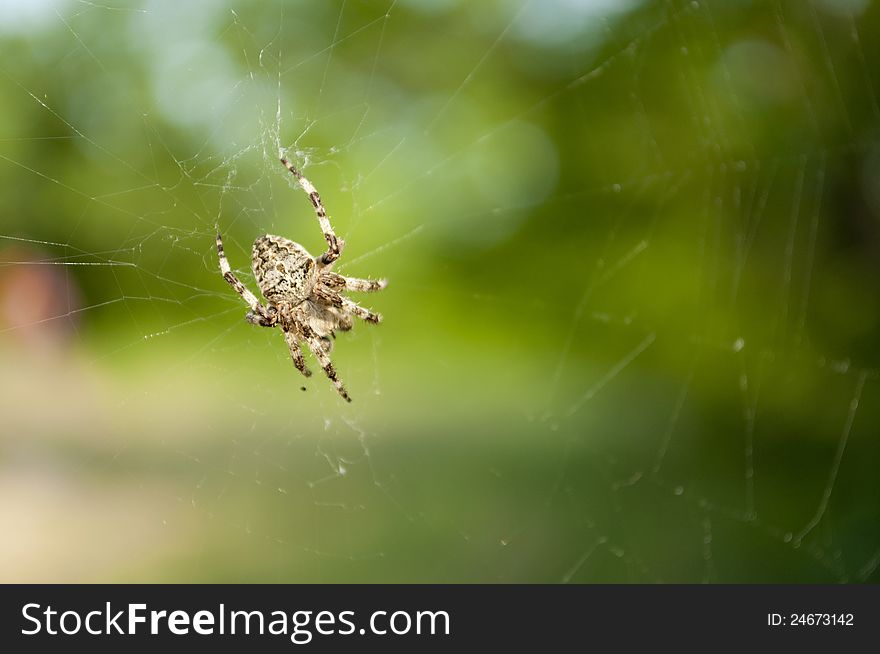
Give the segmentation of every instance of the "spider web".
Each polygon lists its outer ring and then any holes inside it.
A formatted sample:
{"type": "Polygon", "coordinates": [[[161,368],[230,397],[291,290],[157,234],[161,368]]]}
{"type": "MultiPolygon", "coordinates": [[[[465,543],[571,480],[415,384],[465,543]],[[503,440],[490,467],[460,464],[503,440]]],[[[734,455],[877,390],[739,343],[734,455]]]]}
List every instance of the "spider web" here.
{"type": "Polygon", "coordinates": [[[0,409],[4,418],[0,513],[11,534],[0,553],[3,580],[160,581],[529,581],[877,582],[880,563],[877,266],[880,158],[877,59],[865,45],[880,36],[877,6],[863,0],[753,3],[658,1],[404,1],[121,3],[47,0],[0,3],[0,171],[4,188],[0,234],[0,409]],[[345,406],[323,376],[298,377],[279,332],[246,324],[246,307],[219,275],[213,238],[219,228],[233,269],[250,289],[249,243],[261,233],[280,234],[321,252],[321,233],[306,197],[277,160],[280,152],[292,158],[319,190],[346,249],[336,268],[347,275],[390,278],[387,291],[357,298],[386,316],[379,328],[361,324],[337,339],[332,357],[355,402],[345,406]]]}

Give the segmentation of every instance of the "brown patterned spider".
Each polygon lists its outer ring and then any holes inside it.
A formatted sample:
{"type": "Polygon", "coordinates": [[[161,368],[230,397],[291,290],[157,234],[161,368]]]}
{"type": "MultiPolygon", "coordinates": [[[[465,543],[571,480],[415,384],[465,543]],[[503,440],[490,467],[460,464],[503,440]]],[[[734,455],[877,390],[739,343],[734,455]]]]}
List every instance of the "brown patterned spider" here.
{"type": "Polygon", "coordinates": [[[312,372],[306,367],[300,343],[305,342],[341,396],[347,401],[352,401],[338,377],[329,355],[336,330],[347,331],[353,327],[353,315],[371,323],[379,323],[382,317],[362,307],[340,293],[344,291],[376,292],[386,286],[386,280],[371,280],[346,277],[331,271],[332,265],[340,256],[345,242],[335,235],[316,189],[289,161],[281,157],[281,162],[296,178],[313,205],[328,248],[326,253],[313,258],[302,245],[282,237],[267,234],[256,239],[252,251],[252,268],[258,285],[267,302],[264,307],[257,297],[240,282],[232,271],[225,255],[221,237],[218,232],[216,239],[220,270],[224,278],[251,308],[245,318],[253,324],[265,327],[281,327],[295,367],[307,378],[312,372]]]}

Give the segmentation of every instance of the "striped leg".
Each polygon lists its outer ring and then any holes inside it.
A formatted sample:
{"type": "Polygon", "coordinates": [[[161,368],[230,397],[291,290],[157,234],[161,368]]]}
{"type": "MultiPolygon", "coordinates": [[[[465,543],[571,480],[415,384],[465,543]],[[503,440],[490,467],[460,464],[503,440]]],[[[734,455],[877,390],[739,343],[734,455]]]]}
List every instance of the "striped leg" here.
{"type": "Polygon", "coordinates": [[[321,272],[320,281],[329,288],[336,290],[345,290],[359,292],[374,292],[384,289],[387,285],[387,280],[383,279],[377,280],[373,280],[347,277],[334,272],[321,272]]]}
{"type": "Polygon", "coordinates": [[[387,285],[387,280],[383,279],[377,280],[371,280],[347,277],[343,276],[344,284],[344,288],[349,291],[362,292],[374,292],[384,289],[387,285]]]}
{"type": "Polygon", "coordinates": [[[305,337],[310,349],[318,361],[327,376],[334,385],[337,391],[347,402],[351,402],[351,399],[338,377],[329,355],[324,348],[321,339],[313,332],[309,330],[305,337]]]}
{"type": "Polygon", "coordinates": [[[340,309],[345,312],[356,316],[368,322],[377,323],[381,322],[381,315],[373,313],[357,304],[351,300],[342,296],[336,291],[329,288],[325,285],[316,285],[313,290],[314,296],[327,304],[340,309]]]}
{"type": "MultiPolygon", "coordinates": [[[[224,251],[221,235],[218,233],[216,239],[216,243],[219,260],[219,264],[221,272],[224,278],[243,299],[250,307],[255,319],[258,315],[260,320],[255,323],[265,326],[273,326],[278,320],[266,310],[255,295],[242,284],[232,272],[224,251]]],[[[255,322],[250,317],[248,321],[255,322]]]]}
{"type": "Polygon", "coordinates": [[[296,368],[306,377],[310,377],[313,373],[307,367],[305,363],[304,357],[297,338],[295,334],[289,331],[285,331],[284,336],[290,352],[291,357],[296,368]]]}
{"type": "Polygon", "coordinates": [[[328,244],[328,251],[320,257],[320,263],[324,265],[330,264],[338,258],[341,251],[342,243],[337,237],[334,232],[319,195],[317,191],[310,181],[303,176],[287,159],[281,157],[280,161],[297,179],[299,183],[308,196],[314,208],[325,239],[328,244]]]}
{"type": "Polygon", "coordinates": [[[351,300],[343,297],[342,300],[342,308],[346,311],[368,322],[378,324],[382,319],[381,315],[374,313],[367,309],[362,307],[351,300]]]}

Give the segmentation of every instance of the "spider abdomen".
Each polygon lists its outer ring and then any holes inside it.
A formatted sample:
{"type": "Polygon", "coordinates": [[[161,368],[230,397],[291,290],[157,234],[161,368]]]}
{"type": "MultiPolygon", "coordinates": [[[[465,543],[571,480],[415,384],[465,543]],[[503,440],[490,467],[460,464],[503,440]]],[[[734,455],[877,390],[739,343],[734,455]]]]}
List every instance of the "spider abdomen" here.
{"type": "Polygon", "coordinates": [[[258,285],[265,298],[271,302],[280,302],[284,301],[295,304],[303,301],[309,296],[317,278],[317,273],[314,259],[303,246],[283,237],[267,234],[256,239],[252,251],[252,267],[258,285]]]}

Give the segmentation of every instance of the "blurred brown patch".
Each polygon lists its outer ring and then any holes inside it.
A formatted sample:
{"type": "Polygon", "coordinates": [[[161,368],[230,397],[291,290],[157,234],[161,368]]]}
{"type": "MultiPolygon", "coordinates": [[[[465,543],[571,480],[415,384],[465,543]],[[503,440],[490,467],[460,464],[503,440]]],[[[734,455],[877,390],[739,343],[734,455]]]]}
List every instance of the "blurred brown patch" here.
{"type": "Polygon", "coordinates": [[[0,250],[0,338],[13,346],[26,348],[35,352],[55,353],[70,343],[76,331],[77,313],[81,306],[82,295],[68,267],[63,264],[60,259],[44,252],[18,246],[0,250]]]}

